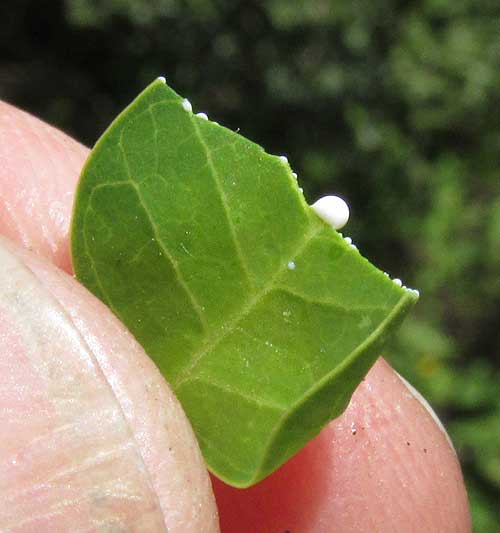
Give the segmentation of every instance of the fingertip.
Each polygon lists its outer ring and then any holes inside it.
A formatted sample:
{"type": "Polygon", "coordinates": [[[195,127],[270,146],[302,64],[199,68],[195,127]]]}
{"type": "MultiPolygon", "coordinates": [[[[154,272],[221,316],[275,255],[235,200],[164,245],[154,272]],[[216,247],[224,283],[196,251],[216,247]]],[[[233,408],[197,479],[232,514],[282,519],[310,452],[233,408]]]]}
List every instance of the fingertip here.
{"type": "Polygon", "coordinates": [[[18,242],[67,271],[71,271],[68,236],[74,191],[82,166],[88,154],[88,149],[62,132],[25,112],[18,109],[4,102],[0,102],[0,230],[2,234],[14,241],[18,242]]]}
{"type": "Polygon", "coordinates": [[[467,497],[457,457],[442,426],[385,361],[380,358],[357,389],[346,411],[326,427],[319,436],[280,470],[245,493],[216,482],[214,486],[223,532],[277,531],[286,530],[319,533],[334,531],[368,532],[375,531],[417,531],[470,532],[471,526],[467,497]]]}
{"type": "Polygon", "coordinates": [[[387,524],[396,525],[395,530],[404,530],[410,524],[419,524],[420,531],[467,532],[471,530],[467,496],[458,459],[446,431],[426,402],[422,402],[391,367],[380,358],[358,388],[346,412],[329,427],[324,438],[330,438],[330,446],[326,448],[333,473],[330,479],[332,492],[332,507],[343,523],[357,531],[384,529],[387,524]]]}

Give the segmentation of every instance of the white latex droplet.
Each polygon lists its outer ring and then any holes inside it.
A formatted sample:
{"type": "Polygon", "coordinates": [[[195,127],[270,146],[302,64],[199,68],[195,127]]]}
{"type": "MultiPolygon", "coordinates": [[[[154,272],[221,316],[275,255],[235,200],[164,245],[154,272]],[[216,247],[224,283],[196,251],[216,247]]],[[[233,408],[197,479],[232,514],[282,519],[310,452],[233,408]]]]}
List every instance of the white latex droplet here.
{"type": "Polygon", "coordinates": [[[201,113],[197,113],[196,116],[205,120],[208,120],[208,117],[206,113],[200,112],[201,113]]]}
{"type": "Polygon", "coordinates": [[[399,278],[395,278],[392,280],[397,286],[402,287],[402,282],[399,278]]]}
{"type": "Polygon", "coordinates": [[[312,206],[312,207],[320,217],[332,226],[336,230],[341,229],[347,222],[349,218],[349,208],[346,202],[341,197],[331,195],[323,197],[316,201],[312,206]]]}
{"type": "Polygon", "coordinates": [[[157,79],[163,83],[166,83],[166,78],[163,76],[159,76],[157,79]]]}
{"type": "Polygon", "coordinates": [[[288,160],[286,156],[282,155],[283,156],[279,156],[279,158],[282,162],[287,163],[288,163],[288,160]]]}
{"type": "Polygon", "coordinates": [[[289,270],[294,270],[296,267],[296,265],[294,261],[290,261],[287,266],[289,270]]]}
{"type": "Polygon", "coordinates": [[[192,112],[192,106],[189,100],[188,99],[184,99],[182,103],[182,107],[185,108],[183,109],[189,112],[192,112]]]}

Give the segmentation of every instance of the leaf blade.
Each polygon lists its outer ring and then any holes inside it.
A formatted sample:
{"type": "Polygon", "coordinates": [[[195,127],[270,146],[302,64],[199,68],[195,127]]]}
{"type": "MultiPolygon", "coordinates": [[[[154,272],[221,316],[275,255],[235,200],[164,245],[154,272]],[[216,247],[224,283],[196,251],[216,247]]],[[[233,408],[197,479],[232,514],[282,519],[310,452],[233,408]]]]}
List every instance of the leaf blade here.
{"type": "Polygon", "coordinates": [[[171,383],[192,422],[210,468],[227,481],[241,487],[256,482],[282,463],[345,406],[355,387],[372,364],[382,338],[392,330],[416,300],[415,295],[396,286],[355,251],[306,204],[287,163],[264,152],[261,147],[224,128],[204,120],[184,109],[183,99],[158,80],[145,90],[116,120],[93,149],[78,188],[72,227],[72,249],[75,271],[80,280],[109,305],[135,335],[171,383]],[[306,404],[314,421],[310,429],[301,418],[291,422],[306,404]],[[326,408],[319,400],[323,388],[336,396],[333,407],[326,408]]]}

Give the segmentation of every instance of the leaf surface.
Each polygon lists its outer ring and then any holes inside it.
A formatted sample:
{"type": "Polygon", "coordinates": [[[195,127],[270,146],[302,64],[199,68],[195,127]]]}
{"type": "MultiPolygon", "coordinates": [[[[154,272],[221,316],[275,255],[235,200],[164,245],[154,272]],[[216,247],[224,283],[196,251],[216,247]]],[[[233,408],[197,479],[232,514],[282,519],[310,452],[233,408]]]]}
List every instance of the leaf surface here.
{"type": "Polygon", "coordinates": [[[243,487],[259,481],[293,455],[346,407],[351,395],[376,358],[383,343],[418,297],[411,291],[399,287],[369,263],[307,205],[287,162],[266,152],[257,145],[227,129],[193,114],[185,101],[159,79],[149,86],[111,125],[94,148],[83,171],[75,202],[72,230],[72,254],[76,276],[114,311],[141,343],[174,388],[194,428],[209,468],[228,483],[243,487]]]}

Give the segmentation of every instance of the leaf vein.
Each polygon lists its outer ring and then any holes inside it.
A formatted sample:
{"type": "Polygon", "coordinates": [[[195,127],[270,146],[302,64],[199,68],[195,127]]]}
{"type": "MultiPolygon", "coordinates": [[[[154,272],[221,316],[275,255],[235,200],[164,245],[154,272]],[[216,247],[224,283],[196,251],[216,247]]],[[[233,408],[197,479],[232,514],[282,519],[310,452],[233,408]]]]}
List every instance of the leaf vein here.
{"type": "MultiPolygon", "coordinates": [[[[174,388],[179,387],[189,376],[198,363],[206,354],[210,352],[228,335],[234,331],[239,322],[249,315],[252,311],[269,293],[273,291],[275,282],[284,271],[289,267],[286,261],[276,272],[269,281],[241,310],[232,320],[228,322],[220,334],[214,337],[191,357],[191,363],[179,372],[176,379],[172,379],[171,383],[174,388]]],[[[302,239],[295,250],[291,255],[292,259],[298,257],[313,238],[317,236],[324,228],[320,225],[316,226],[312,226],[311,230],[302,239]]]]}
{"type": "Polygon", "coordinates": [[[155,145],[154,156],[154,163],[155,173],[157,174],[158,173],[159,163],[159,156],[158,133],[158,127],[155,116],[153,111],[153,107],[149,105],[148,110],[149,114],[150,114],[153,125],[154,133],[154,141],[155,145]]]}
{"type": "Polygon", "coordinates": [[[128,164],[127,156],[120,139],[118,144],[123,155],[129,183],[136,192],[139,202],[143,209],[152,230],[154,236],[164,256],[169,260],[176,275],[177,281],[188,297],[192,307],[197,315],[206,336],[209,330],[202,307],[184,279],[178,263],[161,238],[159,229],[157,224],[151,216],[143,197],[138,183],[132,178],[128,164]]]}
{"type": "Polygon", "coordinates": [[[231,212],[226,195],[220,181],[219,174],[216,168],[208,146],[198,126],[194,117],[191,117],[191,122],[204,152],[208,165],[208,166],[221,201],[235,249],[242,269],[250,285],[253,286],[252,277],[242,251],[240,242],[237,235],[235,226],[231,216],[231,212]]]}
{"type": "Polygon", "coordinates": [[[323,305],[335,308],[347,314],[354,312],[361,312],[365,311],[369,312],[376,311],[387,311],[391,307],[379,306],[352,306],[348,308],[329,298],[312,298],[306,295],[288,287],[280,285],[277,285],[274,290],[284,292],[300,299],[306,303],[314,305],[323,305]]]}
{"type": "MultiPolygon", "coordinates": [[[[94,276],[96,282],[103,296],[106,301],[106,305],[111,309],[116,316],[121,316],[117,311],[112,304],[109,296],[105,290],[100,279],[92,254],[91,255],[87,237],[87,231],[82,232],[83,237],[83,241],[85,252],[89,260],[94,276]]],[[[85,209],[84,219],[86,217],[89,211],[93,211],[90,200],[85,209]]]]}
{"type": "Polygon", "coordinates": [[[189,382],[198,382],[218,389],[229,394],[240,397],[241,398],[249,403],[255,404],[258,408],[267,408],[282,412],[286,412],[287,408],[286,406],[281,404],[268,402],[256,397],[251,396],[240,391],[241,390],[236,390],[226,384],[223,384],[217,381],[213,381],[212,379],[203,379],[196,377],[197,378],[185,380],[183,383],[185,385],[189,382]]]}

